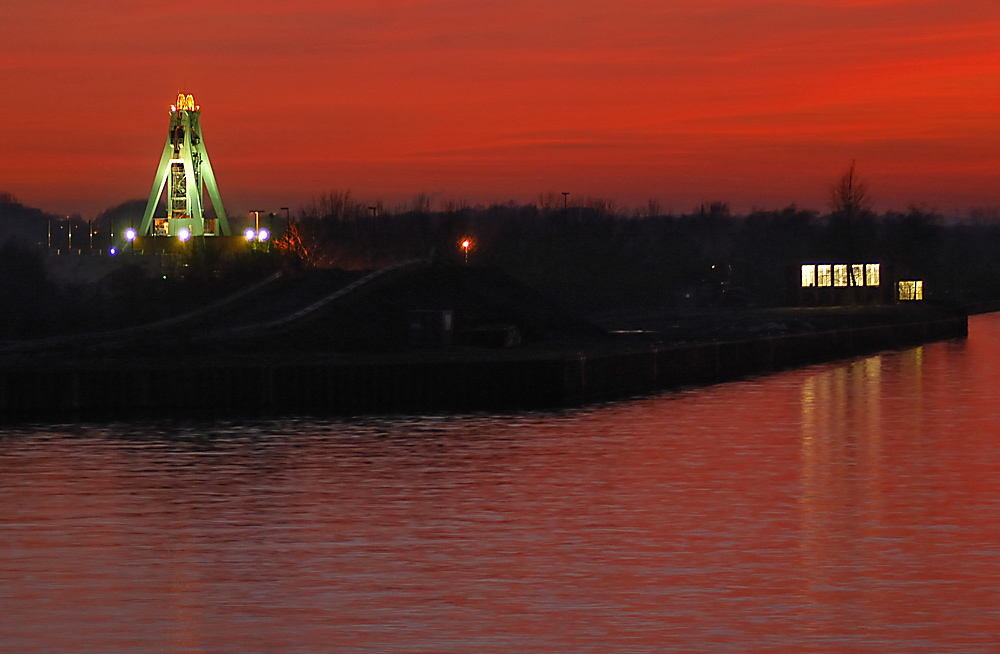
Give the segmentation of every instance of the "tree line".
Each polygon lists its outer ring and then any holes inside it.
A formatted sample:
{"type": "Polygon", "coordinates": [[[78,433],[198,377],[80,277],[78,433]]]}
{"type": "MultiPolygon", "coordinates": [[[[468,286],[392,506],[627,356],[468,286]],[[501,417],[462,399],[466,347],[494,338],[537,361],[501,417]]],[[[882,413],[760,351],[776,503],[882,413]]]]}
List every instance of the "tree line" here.
{"type": "MultiPolygon", "coordinates": [[[[654,201],[639,210],[626,210],[609,201],[591,200],[571,204],[562,194],[541,195],[536,203],[475,206],[450,201],[433,210],[429,196],[418,196],[410,206],[389,208],[361,201],[348,191],[330,191],[286,216],[269,216],[275,234],[274,265],[286,265],[290,257],[305,266],[353,269],[376,269],[409,259],[432,256],[457,263],[466,261],[460,243],[469,238],[468,264],[497,268],[586,312],[633,306],[675,306],[687,303],[774,306],[786,303],[797,264],[810,261],[889,262],[924,282],[927,299],[964,303],[1000,299],[1000,221],[987,210],[972,211],[967,219],[947,219],[932,210],[917,207],[878,214],[872,210],[865,184],[855,179],[852,165],[843,189],[834,184],[830,210],[824,213],[794,206],[734,216],[725,202],[711,202],[681,214],[664,213],[654,201]]],[[[53,219],[66,220],[20,204],[9,195],[0,195],[0,241],[17,241],[29,249],[43,247],[46,227],[53,219]]],[[[85,228],[100,234],[119,234],[140,215],[145,202],[136,199],[107,209],[85,228]]]]}
{"type": "Polygon", "coordinates": [[[771,306],[786,304],[798,265],[807,262],[886,262],[924,281],[927,299],[965,303],[1000,298],[1000,220],[983,219],[980,212],[967,219],[946,219],[935,211],[918,207],[876,214],[864,193],[826,213],[794,206],[733,216],[725,202],[713,202],[685,214],[639,213],[615,210],[611,205],[544,203],[446,207],[436,211],[411,209],[397,213],[377,213],[345,192],[330,194],[299,210],[292,227],[304,247],[304,258],[310,265],[353,268],[377,268],[433,252],[457,262],[464,261],[461,242],[470,238],[469,265],[493,266],[588,311],[614,306],[684,304],[694,293],[702,303],[771,306]]]}

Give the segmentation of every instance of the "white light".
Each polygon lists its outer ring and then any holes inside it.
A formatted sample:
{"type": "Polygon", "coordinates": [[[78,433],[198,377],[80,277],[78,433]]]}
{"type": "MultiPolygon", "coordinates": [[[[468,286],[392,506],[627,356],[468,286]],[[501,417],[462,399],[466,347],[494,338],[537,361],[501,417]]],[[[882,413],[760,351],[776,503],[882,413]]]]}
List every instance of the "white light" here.
{"type": "Polygon", "coordinates": [[[117,249],[113,247],[111,247],[109,252],[111,256],[115,256],[117,253],[117,249]]]}
{"type": "Polygon", "coordinates": [[[187,227],[182,227],[178,232],[178,237],[182,242],[186,242],[191,236],[191,230],[187,227]]]}
{"type": "Polygon", "coordinates": [[[270,233],[266,228],[261,228],[258,233],[257,237],[260,242],[264,242],[268,240],[270,233]]]}
{"type": "Polygon", "coordinates": [[[256,234],[253,228],[247,228],[244,232],[244,237],[248,242],[252,242],[255,238],[256,234]]]}
{"type": "Polygon", "coordinates": [[[135,229],[130,227],[125,230],[124,235],[127,241],[131,242],[134,241],[137,236],[137,233],[135,229]]]}

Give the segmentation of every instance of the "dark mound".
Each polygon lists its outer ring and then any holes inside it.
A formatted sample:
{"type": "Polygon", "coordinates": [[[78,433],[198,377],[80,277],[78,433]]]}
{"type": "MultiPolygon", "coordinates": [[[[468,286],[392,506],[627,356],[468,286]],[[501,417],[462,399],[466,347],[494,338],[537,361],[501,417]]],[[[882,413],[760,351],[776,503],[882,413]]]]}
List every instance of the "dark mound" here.
{"type": "Polygon", "coordinates": [[[453,344],[460,347],[494,347],[592,343],[607,338],[603,330],[569,312],[555,300],[532,289],[498,270],[445,264],[436,264],[400,270],[363,285],[309,315],[278,330],[253,336],[256,345],[301,350],[358,352],[410,350],[414,345],[411,323],[414,314],[451,312],[453,344]]]}

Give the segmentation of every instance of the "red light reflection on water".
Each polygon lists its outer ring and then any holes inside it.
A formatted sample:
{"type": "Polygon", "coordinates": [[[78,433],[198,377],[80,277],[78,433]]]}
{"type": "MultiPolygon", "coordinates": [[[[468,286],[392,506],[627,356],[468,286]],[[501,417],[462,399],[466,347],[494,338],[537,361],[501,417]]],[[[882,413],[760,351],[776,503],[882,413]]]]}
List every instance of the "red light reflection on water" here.
{"type": "Polygon", "coordinates": [[[63,648],[74,651],[622,651],[703,650],[804,651],[935,651],[962,646],[987,648],[1000,639],[1000,519],[1000,427],[1000,317],[974,318],[969,339],[583,411],[537,416],[215,426],[213,436],[179,430],[153,437],[136,428],[89,430],[76,438],[47,431],[10,435],[0,441],[0,596],[4,609],[0,643],[23,650],[63,648]]]}

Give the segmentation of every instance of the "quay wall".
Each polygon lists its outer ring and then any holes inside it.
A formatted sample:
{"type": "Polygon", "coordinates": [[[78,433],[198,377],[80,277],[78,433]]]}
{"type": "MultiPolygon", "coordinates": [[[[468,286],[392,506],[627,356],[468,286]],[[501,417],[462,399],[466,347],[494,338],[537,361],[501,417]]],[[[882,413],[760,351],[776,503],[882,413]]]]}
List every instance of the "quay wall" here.
{"type": "Polygon", "coordinates": [[[611,350],[522,354],[424,360],[316,361],[305,363],[275,361],[234,363],[204,359],[185,364],[145,360],[128,364],[86,361],[39,365],[13,364],[0,368],[0,420],[5,422],[31,420],[94,419],[158,416],[358,415],[519,410],[570,407],[692,385],[703,385],[798,366],[967,335],[967,317],[959,316],[935,320],[753,338],[735,341],[625,347],[611,350]]]}

